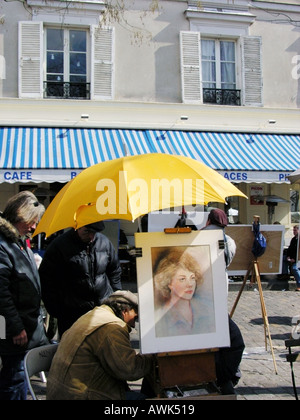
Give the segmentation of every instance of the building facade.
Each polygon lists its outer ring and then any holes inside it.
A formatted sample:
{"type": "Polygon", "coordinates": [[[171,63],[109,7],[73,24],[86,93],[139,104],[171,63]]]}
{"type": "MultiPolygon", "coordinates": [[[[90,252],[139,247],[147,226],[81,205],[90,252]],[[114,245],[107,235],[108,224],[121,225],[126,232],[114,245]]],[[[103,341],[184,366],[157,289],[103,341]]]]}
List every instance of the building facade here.
{"type": "Polygon", "coordinates": [[[259,214],[263,223],[279,222],[289,227],[299,216],[299,194],[289,183],[287,176],[300,167],[300,8],[298,0],[208,0],[204,1],[188,0],[125,0],[117,6],[112,2],[93,0],[21,0],[7,0],[0,3],[0,202],[1,209],[10,195],[29,185],[38,186],[47,202],[59,186],[92,164],[124,155],[157,152],[182,154],[201,160],[221,173],[248,195],[249,199],[232,202],[233,209],[239,209],[239,223],[251,223],[253,214],[259,214]],[[287,201],[278,203],[271,218],[265,199],[257,197],[275,195],[287,201]]]}

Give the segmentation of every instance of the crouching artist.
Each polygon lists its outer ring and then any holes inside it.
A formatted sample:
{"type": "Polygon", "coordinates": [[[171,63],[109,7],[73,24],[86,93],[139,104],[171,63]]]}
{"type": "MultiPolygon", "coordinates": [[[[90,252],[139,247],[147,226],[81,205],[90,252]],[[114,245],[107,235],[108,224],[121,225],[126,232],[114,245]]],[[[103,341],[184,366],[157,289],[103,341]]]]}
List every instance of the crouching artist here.
{"type": "Polygon", "coordinates": [[[130,391],[126,381],[135,381],[151,373],[154,368],[154,356],[137,354],[130,344],[130,331],[135,325],[135,321],[138,315],[138,298],[129,291],[116,291],[102,305],[95,308],[77,320],[70,329],[65,332],[60,343],[52,364],[47,383],[47,400],[110,400],[145,399],[146,395],[130,391]]]}

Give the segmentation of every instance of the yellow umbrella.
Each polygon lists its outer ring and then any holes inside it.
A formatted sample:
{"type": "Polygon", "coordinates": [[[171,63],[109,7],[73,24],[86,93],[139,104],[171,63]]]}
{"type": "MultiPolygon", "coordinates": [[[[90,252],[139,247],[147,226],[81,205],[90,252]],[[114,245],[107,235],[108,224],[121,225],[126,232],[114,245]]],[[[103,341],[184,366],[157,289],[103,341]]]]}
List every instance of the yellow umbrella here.
{"type": "Polygon", "coordinates": [[[47,237],[55,232],[68,227],[78,228],[97,221],[111,219],[123,219],[133,221],[139,217],[150,212],[184,205],[197,204],[206,204],[210,202],[226,202],[226,197],[235,196],[247,197],[228,181],[214,170],[199,162],[188,157],[162,154],[145,154],[147,155],[130,156],[97,164],[83,171],[63,188],[56,196],[46,211],[37,228],[35,234],[45,232],[47,237]]]}

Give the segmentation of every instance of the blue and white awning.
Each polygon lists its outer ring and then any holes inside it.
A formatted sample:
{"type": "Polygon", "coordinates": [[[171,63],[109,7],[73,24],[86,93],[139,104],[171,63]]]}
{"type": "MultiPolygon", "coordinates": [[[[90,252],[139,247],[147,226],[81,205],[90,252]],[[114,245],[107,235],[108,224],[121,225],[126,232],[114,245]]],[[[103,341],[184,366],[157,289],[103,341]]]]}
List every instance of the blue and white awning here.
{"type": "Polygon", "coordinates": [[[286,177],[300,166],[300,136],[294,135],[221,133],[204,132],[104,129],[5,127],[0,127],[0,182],[67,182],[79,172],[84,169],[97,163],[125,156],[152,153],[163,153],[184,155],[198,160],[215,169],[234,182],[287,182],[286,177]]]}

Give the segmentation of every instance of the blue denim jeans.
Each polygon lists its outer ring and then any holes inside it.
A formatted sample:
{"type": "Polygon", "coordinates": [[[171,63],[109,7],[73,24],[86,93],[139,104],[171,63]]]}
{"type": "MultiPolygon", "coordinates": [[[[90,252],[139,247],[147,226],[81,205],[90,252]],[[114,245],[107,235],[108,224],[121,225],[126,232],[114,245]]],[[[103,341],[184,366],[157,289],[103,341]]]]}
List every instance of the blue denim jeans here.
{"type": "Polygon", "coordinates": [[[295,263],[293,264],[292,265],[292,273],[295,278],[297,284],[297,288],[300,288],[300,271],[298,267],[298,265],[299,264],[295,263]]]}
{"type": "Polygon", "coordinates": [[[24,368],[24,358],[25,354],[21,354],[19,355],[2,355],[1,357],[3,366],[0,372],[0,401],[7,400],[27,400],[27,391],[28,391],[25,379],[24,368]]]}

